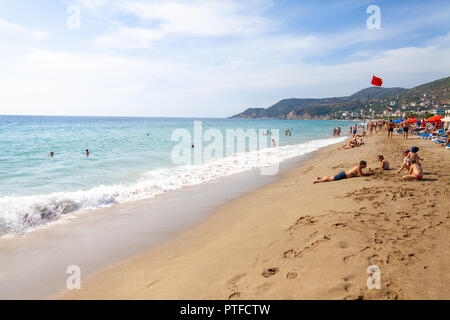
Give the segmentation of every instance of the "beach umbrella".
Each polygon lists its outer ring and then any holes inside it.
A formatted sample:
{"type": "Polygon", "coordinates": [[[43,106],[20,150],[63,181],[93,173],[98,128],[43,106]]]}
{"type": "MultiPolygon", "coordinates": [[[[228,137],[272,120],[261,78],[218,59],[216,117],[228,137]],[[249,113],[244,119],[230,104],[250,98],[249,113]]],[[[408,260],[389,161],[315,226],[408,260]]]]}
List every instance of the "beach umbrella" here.
{"type": "Polygon", "coordinates": [[[425,117],[424,119],[423,117],[421,126],[424,127],[426,126],[425,117]]]}
{"type": "Polygon", "coordinates": [[[442,116],[433,116],[429,118],[425,121],[428,122],[440,122],[442,118],[443,119],[444,117],[442,116]]]}
{"type": "Polygon", "coordinates": [[[450,117],[446,117],[440,120],[442,121],[446,124],[444,126],[447,130],[450,126],[450,117]]]}
{"type": "Polygon", "coordinates": [[[407,119],[408,124],[409,123],[416,123],[420,121],[413,117],[409,119],[407,119]]]}
{"type": "Polygon", "coordinates": [[[391,122],[396,123],[402,122],[405,120],[403,119],[396,119],[391,122]]]}

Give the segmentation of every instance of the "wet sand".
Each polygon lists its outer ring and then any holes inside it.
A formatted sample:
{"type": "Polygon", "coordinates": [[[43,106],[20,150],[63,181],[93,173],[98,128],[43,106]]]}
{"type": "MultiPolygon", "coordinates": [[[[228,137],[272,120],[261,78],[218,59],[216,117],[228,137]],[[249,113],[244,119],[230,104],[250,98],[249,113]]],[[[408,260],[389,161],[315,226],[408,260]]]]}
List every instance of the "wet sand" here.
{"type": "Polygon", "coordinates": [[[405,142],[398,134],[389,142],[384,131],[376,135],[367,137],[365,146],[348,150],[338,150],[336,144],[320,150],[312,157],[299,163],[299,167],[284,172],[279,180],[249,193],[222,206],[206,220],[145,254],[112,266],[82,281],[82,289],[67,291],[57,298],[66,299],[450,299],[450,196],[450,152],[432,142],[420,140],[413,136],[405,142]],[[331,175],[350,168],[361,160],[366,160],[371,168],[378,167],[377,155],[382,153],[394,169],[399,168],[403,159],[400,150],[415,145],[419,147],[425,174],[423,181],[404,182],[395,170],[385,171],[370,177],[355,178],[313,185],[312,181],[318,176],[331,175]],[[381,289],[367,289],[367,267],[377,265],[381,273],[381,289]]]}

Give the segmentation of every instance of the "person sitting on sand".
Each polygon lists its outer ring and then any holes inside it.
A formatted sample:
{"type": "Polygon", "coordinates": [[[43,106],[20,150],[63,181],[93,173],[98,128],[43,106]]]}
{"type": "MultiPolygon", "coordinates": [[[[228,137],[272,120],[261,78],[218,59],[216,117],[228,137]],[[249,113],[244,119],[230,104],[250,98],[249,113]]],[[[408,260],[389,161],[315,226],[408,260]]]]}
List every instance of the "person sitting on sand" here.
{"type": "Polygon", "coordinates": [[[408,170],[409,171],[411,165],[411,161],[409,157],[410,150],[408,149],[407,149],[403,151],[403,153],[404,159],[402,165],[398,171],[396,172],[399,173],[404,169],[408,170]]]}
{"type": "Polygon", "coordinates": [[[420,166],[420,161],[424,160],[423,159],[419,157],[420,156],[416,153],[420,150],[419,149],[418,147],[412,147],[411,150],[410,154],[409,152],[409,157],[411,161],[411,163],[414,159],[420,166]]]}
{"type": "Polygon", "coordinates": [[[408,180],[422,180],[423,176],[423,170],[420,164],[415,160],[411,160],[411,166],[407,175],[403,176],[403,179],[408,180]]]}
{"type": "Polygon", "coordinates": [[[379,155],[378,158],[380,165],[379,169],[387,170],[391,169],[389,167],[389,162],[386,160],[385,160],[383,155],[379,155]]]}
{"type": "Polygon", "coordinates": [[[351,169],[347,171],[343,171],[339,173],[333,177],[329,176],[323,177],[317,177],[315,181],[313,181],[314,184],[322,182],[329,182],[336,181],[344,179],[349,178],[360,176],[360,177],[372,175],[375,173],[373,172],[370,168],[368,173],[364,173],[363,171],[367,166],[367,162],[361,159],[360,163],[351,169]]]}

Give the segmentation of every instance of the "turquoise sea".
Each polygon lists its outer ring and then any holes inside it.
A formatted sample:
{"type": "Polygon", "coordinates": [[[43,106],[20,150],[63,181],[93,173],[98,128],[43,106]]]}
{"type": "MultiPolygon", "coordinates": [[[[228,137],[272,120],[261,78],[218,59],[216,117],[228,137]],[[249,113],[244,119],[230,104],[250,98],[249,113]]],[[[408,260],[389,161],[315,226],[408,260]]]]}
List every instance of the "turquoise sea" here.
{"type": "MultiPolygon", "coordinates": [[[[0,235],[20,234],[44,225],[74,211],[93,209],[130,201],[153,198],[163,193],[230,175],[274,164],[296,156],[307,154],[327,145],[343,141],[344,137],[332,137],[332,129],[341,125],[343,134],[347,134],[349,123],[333,121],[293,120],[209,119],[165,118],[28,116],[0,116],[0,235]],[[267,147],[254,150],[248,146],[244,152],[237,150],[231,155],[216,153],[212,159],[194,163],[174,163],[173,152],[182,142],[172,138],[177,129],[191,133],[192,141],[182,143],[196,144],[194,137],[194,121],[201,121],[203,135],[209,128],[222,133],[225,140],[227,130],[239,129],[271,132],[267,147]],[[275,129],[279,129],[279,140],[274,147],[270,141],[276,136],[275,129]],[[292,135],[284,135],[288,128],[292,135]],[[89,157],[84,153],[89,149],[89,157]],[[50,152],[54,152],[54,156],[50,158],[50,152]]],[[[203,137],[203,150],[211,143],[203,137]]]]}

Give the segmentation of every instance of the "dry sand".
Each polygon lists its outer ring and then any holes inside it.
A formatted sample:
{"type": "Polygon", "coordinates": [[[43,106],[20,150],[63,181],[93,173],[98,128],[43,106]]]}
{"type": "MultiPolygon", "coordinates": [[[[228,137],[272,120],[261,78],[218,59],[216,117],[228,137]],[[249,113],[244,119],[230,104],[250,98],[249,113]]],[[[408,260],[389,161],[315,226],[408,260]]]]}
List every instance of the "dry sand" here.
{"type": "Polygon", "coordinates": [[[432,142],[420,140],[413,136],[405,142],[398,134],[389,142],[384,131],[376,135],[367,137],[365,146],[348,150],[337,150],[337,145],[324,148],[292,170],[286,171],[280,180],[250,193],[219,208],[215,214],[199,225],[183,233],[171,241],[141,256],[110,267],[82,283],[82,289],[67,292],[58,298],[69,299],[450,299],[450,196],[450,152],[432,142]],[[393,170],[383,172],[371,177],[355,178],[312,185],[315,176],[332,175],[350,168],[363,159],[373,168],[378,166],[376,159],[378,154],[383,154],[395,170],[402,162],[401,150],[414,145],[419,147],[425,174],[423,181],[406,182],[393,170]],[[377,265],[381,273],[381,289],[368,289],[366,283],[368,276],[367,269],[369,265],[377,265]]]}

